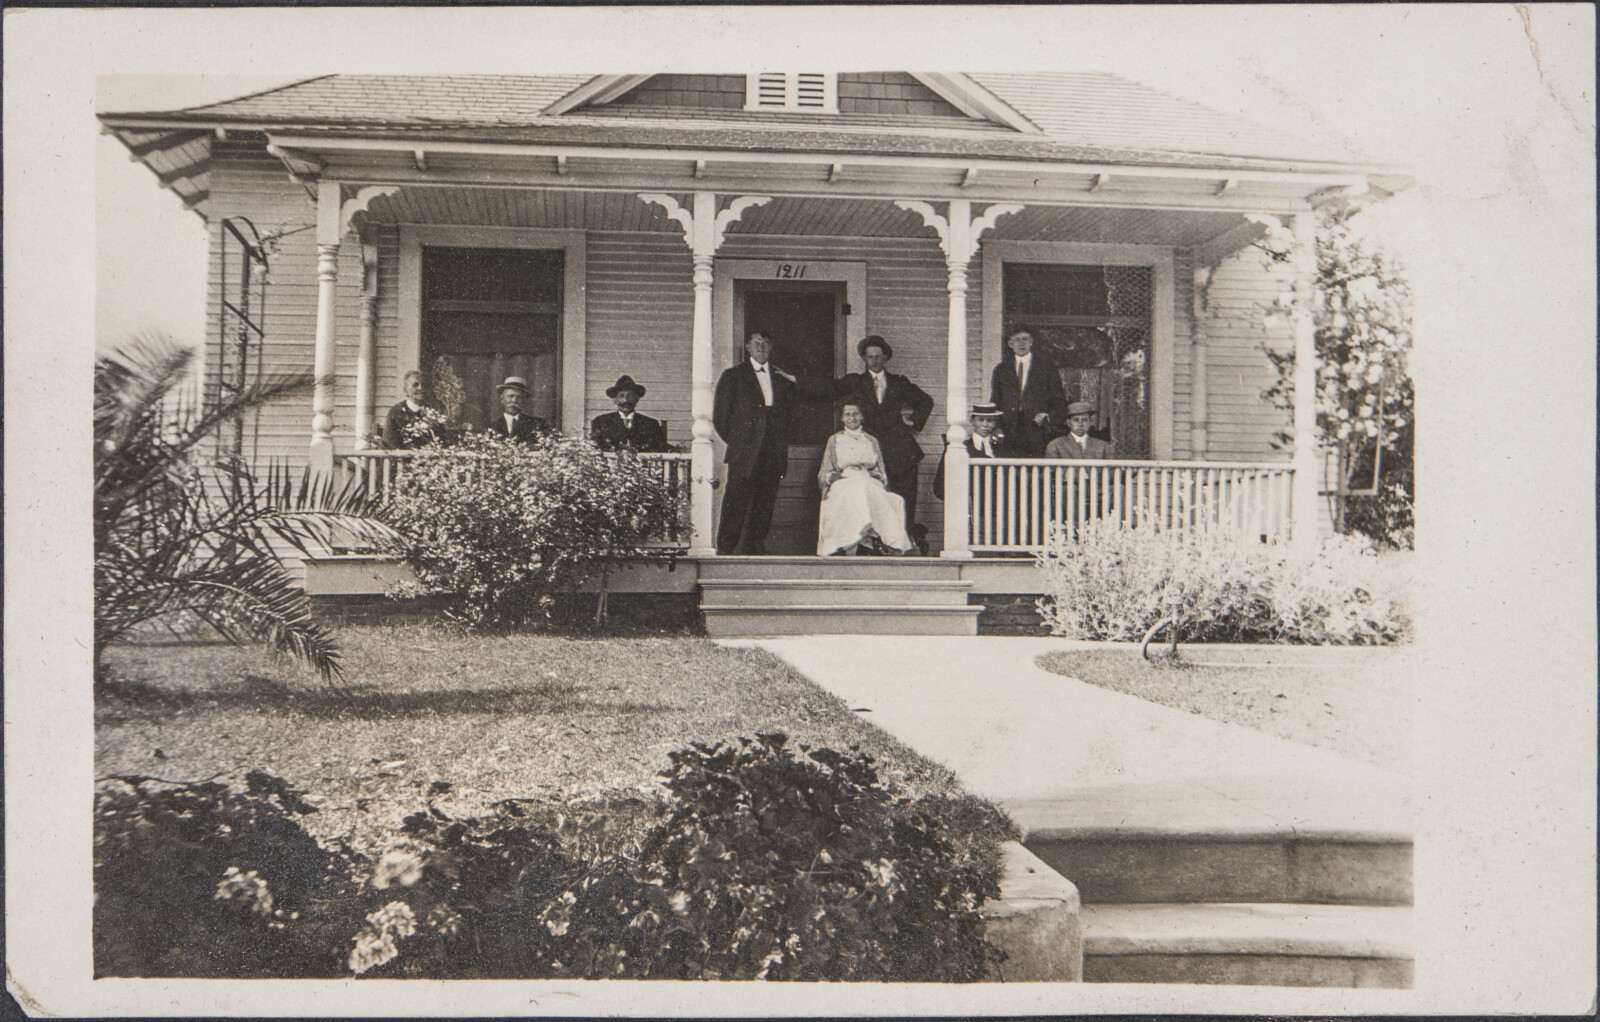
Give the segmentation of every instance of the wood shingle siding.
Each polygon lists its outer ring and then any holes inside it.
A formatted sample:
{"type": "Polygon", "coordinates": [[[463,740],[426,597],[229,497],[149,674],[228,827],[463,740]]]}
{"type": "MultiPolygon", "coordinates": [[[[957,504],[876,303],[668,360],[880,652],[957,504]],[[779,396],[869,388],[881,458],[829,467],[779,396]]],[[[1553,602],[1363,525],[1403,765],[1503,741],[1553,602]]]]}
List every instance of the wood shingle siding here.
{"type": "Polygon", "coordinates": [[[658,108],[675,111],[713,109],[742,110],[745,103],[746,75],[709,75],[657,74],[605,106],[623,110],[640,107],[658,108]]]}

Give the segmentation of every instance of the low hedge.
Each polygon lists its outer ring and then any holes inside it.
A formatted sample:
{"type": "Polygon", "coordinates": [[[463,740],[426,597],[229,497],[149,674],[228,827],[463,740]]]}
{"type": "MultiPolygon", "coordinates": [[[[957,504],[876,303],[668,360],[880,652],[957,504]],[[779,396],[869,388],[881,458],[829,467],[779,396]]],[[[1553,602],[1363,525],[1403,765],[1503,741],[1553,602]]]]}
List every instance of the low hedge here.
{"type": "Polygon", "coordinates": [[[215,784],[174,786],[131,777],[96,797],[96,975],[448,978],[588,978],[969,981],[980,979],[1001,955],[985,938],[980,906],[999,894],[1000,843],[1015,836],[1014,827],[986,803],[964,798],[901,798],[880,781],[874,759],[855,750],[790,749],[784,736],[773,734],[672,752],[664,806],[628,809],[643,828],[624,841],[597,820],[581,828],[510,799],[489,818],[455,819],[433,805],[408,817],[397,845],[372,862],[344,848],[320,849],[293,817],[314,809],[278,779],[255,773],[251,791],[240,794],[215,784]]]}
{"type": "Polygon", "coordinates": [[[1242,544],[1229,534],[1164,532],[1124,527],[1106,520],[1083,523],[1074,538],[1057,529],[1038,559],[1046,591],[1037,606],[1053,634],[1076,638],[1138,642],[1157,623],[1173,618],[1181,641],[1363,645],[1385,644],[1408,637],[1410,626],[1395,574],[1368,544],[1350,537],[1332,537],[1310,558],[1300,557],[1284,546],[1242,544]]]}

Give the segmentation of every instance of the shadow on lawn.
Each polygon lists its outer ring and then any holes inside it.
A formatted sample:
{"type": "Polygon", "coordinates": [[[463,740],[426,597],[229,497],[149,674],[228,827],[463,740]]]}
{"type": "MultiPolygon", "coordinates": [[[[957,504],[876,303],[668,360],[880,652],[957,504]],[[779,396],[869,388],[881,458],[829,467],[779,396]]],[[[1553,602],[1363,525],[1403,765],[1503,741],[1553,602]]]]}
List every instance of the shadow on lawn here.
{"type": "Polygon", "coordinates": [[[349,685],[317,689],[296,687],[262,675],[246,674],[239,683],[200,688],[168,688],[137,680],[118,680],[100,686],[96,703],[105,710],[127,709],[165,712],[186,709],[286,712],[321,718],[380,719],[498,713],[538,715],[554,713],[593,715],[655,714],[673,711],[676,707],[638,702],[607,702],[589,699],[571,685],[547,681],[517,687],[386,691],[370,685],[349,685]]]}

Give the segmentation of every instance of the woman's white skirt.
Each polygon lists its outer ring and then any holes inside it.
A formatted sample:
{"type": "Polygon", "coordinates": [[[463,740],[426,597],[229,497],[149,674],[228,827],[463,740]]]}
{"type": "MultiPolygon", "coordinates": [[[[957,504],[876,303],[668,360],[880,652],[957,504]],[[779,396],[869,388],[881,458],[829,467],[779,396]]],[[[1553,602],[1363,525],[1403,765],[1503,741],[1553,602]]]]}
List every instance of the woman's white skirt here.
{"type": "Polygon", "coordinates": [[[825,556],[857,543],[874,532],[883,545],[901,552],[907,552],[914,546],[907,534],[904,521],[904,501],[899,495],[888,491],[883,484],[864,470],[847,470],[845,475],[830,486],[827,498],[821,502],[819,528],[818,555],[825,556]]]}

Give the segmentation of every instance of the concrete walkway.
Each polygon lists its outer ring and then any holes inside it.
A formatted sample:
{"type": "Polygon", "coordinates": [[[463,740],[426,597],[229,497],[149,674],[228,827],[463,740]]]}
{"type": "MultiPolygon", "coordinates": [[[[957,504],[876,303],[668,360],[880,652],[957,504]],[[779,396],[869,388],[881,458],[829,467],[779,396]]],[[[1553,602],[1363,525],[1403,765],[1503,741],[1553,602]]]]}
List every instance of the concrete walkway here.
{"type": "Polygon", "coordinates": [[[1003,805],[1027,831],[1069,826],[1079,833],[1141,831],[1401,837],[1410,835],[1409,778],[1323,750],[1163,706],[1047,672],[1033,663],[1039,654],[1071,647],[1065,640],[1004,637],[809,636],[721,641],[724,645],[766,648],[862,713],[863,717],[923,754],[952,768],[969,791],[1003,805]]]}

